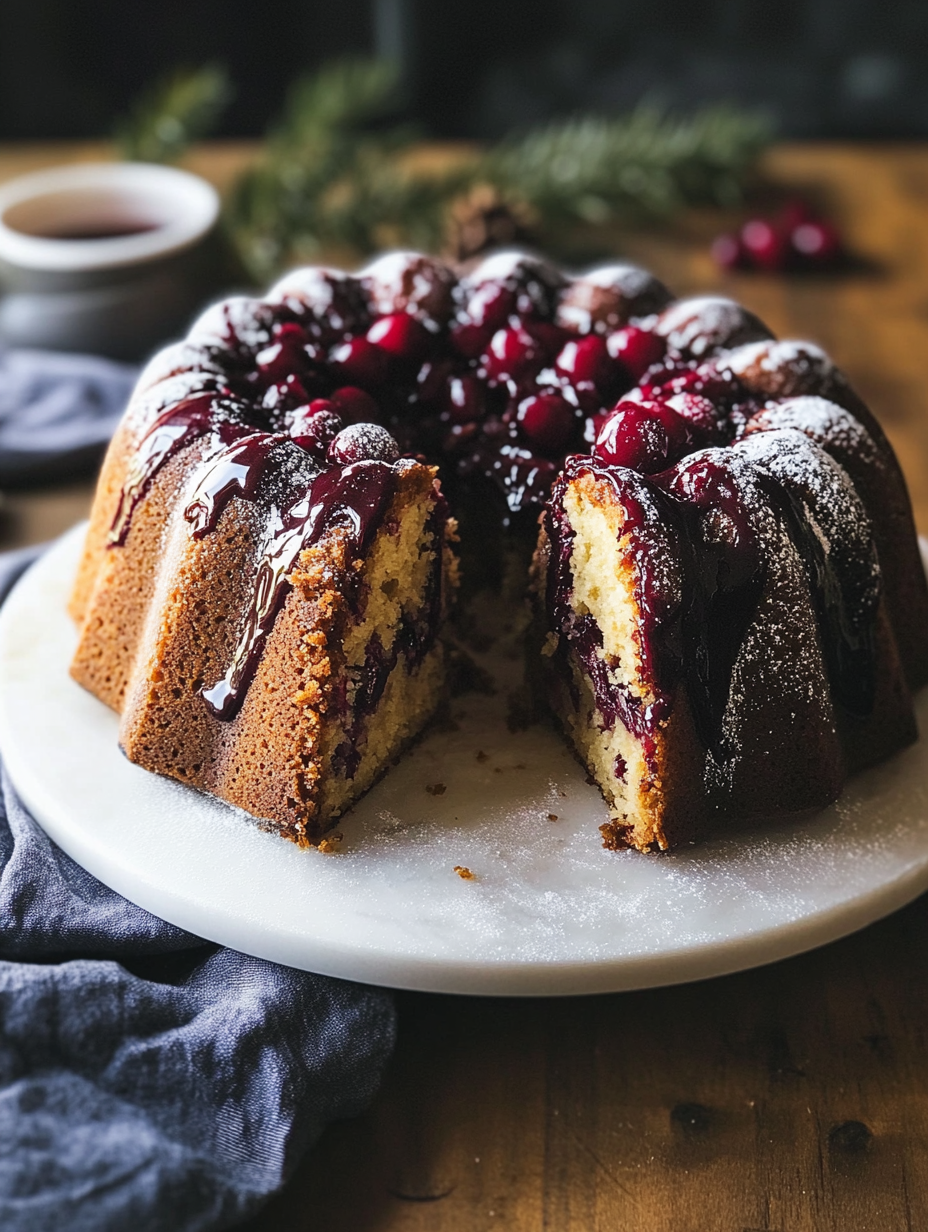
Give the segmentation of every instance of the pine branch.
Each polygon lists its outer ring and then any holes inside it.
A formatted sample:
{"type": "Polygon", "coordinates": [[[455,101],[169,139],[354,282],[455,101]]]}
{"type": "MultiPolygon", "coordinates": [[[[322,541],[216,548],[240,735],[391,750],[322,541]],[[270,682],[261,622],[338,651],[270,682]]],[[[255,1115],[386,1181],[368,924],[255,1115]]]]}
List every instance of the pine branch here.
{"type": "Polygon", "coordinates": [[[123,158],[162,163],[177,162],[191,143],[211,133],[232,96],[232,91],[226,69],[220,65],[208,65],[198,69],[179,69],[143,93],[128,115],[116,129],[116,141],[123,158]]]}
{"type": "Polygon", "coordinates": [[[625,117],[614,119],[585,116],[553,124],[504,143],[489,154],[483,174],[503,192],[519,196],[548,223],[604,223],[620,217],[667,217],[684,205],[705,204],[730,205],[740,200],[743,177],[771,137],[770,124],[763,115],[723,105],[703,108],[689,117],[678,117],[645,103],[625,117]]]}
{"type": "MultiPolygon", "coordinates": [[[[552,252],[579,227],[616,221],[666,220],[683,206],[707,203],[730,206],[740,200],[745,179],[772,132],[764,116],[723,105],[705,107],[688,116],[677,116],[653,104],[643,104],[622,118],[580,116],[512,137],[486,152],[465,158],[450,171],[414,170],[407,156],[417,135],[411,128],[387,124],[397,83],[393,66],[376,60],[350,59],[331,64],[293,84],[282,116],[267,135],[263,160],[239,180],[227,210],[227,223],[242,260],[258,282],[264,282],[292,262],[315,260],[326,249],[360,257],[389,245],[443,249],[470,210],[509,214],[514,227],[529,219],[552,252]]],[[[124,129],[124,146],[133,157],[171,158],[214,120],[229,93],[224,74],[216,68],[178,75],[143,98],[124,129]]]]}

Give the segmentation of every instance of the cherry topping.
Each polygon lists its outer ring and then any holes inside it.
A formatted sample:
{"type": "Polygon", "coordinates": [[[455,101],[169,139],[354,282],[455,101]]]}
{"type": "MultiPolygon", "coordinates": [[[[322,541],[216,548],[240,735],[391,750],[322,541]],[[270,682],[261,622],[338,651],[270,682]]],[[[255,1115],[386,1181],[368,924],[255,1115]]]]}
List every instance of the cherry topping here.
{"type": "Polygon", "coordinates": [[[371,326],[366,335],[368,341],[376,345],[400,361],[411,365],[419,363],[428,352],[430,344],[430,335],[423,325],[407,312],[401,312],[382,317],[371,326]]]}
{"type": "Polygon", "coordinates": [[[465,323],[482,327],[491,333],[503,327],[509,318],[516,310],[516,294],[514,290],[494,281],[480,284],[469,298],[462,314],[462,318],[465,323]]]}
{"type": "Polygon", "coordinates": [[[578,339],[567,342],[555,361],[556,371],[574,384],[588,381],[603,391],[615,384],[616,371],[605,341],[599,334],[591,334],[578,339]]]}
{"type": "MultiPolygon", "coordinates": [[[[311,396],[303,380],[295,374],[291,374],[285,379],[272,384],[265,390],[261,400],[262,409],[270,410],[287,409],[308,402],[311,396]]],[[[309,381],[311,385],[315,382],[309,381]]]]}
{"type": "Polygon", "coordinates": [[[389,376],[390,357],[387,351],[362,336],[353,338],[338,346],[331,352],[330,360],[338,375],[348,383],[359,386],[366,390],[375,389],[384,384],[389,376]]]}
{"type": "Polygon", "coordinates": [[[417,389],[416,394],[418,402],[425,403],[430,403],[444,395],[447,389],[447,382],[453,369],[451,360],[446,359],[431,359],[422,364],[416,379],[417,389]]]}
{"type": "Polygon", "coordinates": [[[575,411],[564,398],[557,394],[541,394],[528,397],[518,405],[517,420],[523,433],[534,446],[546,453],[557,454],[567,446],[576,422],[575,411]]]}
{"type": "Polygon", "coordinates": [[[552,357],[559,354],[570,339],[570,333],[567,329],[548,321],[529,319],[522,320],[523,328],[540,344],[545,354],[552,357]]]}
{"type": "Polygon", "coordinates": [[[649,367],[660,360],[665,352],[665,341],[653,333],[635,326],[627,326],[610,335],[607,340],[607,347],[609,355],[620,363],[633,381],[639,381],[649,367]]]}
{"type": "Polygon", "coordinates": [[[377,402],[364,390],[354,386],[344,386],[335,390],[330,396],[331,405],[347,424],[375,421],[379,414],[379,408],[377,402]]]}
{"type": "Polygon", "coordinates": [[[288,430],[291,437],[305,450],[318,455],[324,455],[327,447],[345,426],[343,419],[338,415],[330,401],[326,399],[317,399],[308,405],[296,408],[289,418],[288,430]]]}
{"type": "Polygon", "coordinates": [[[486,352],[481,357],[481,363],[490,382],[498,382],[509,379],[517,381],[544,361],[538,342],[523,328],[518,326],[499,330],[493,336],[486,352]]]}
{"type": "Polygon", "coordinates": [[[271,383],[285,380],[292,372],[305,370],[309,356],[305,349],[307,337],[303,329],[292,321],[274,326],[275,341],[256,354],[255,362],[258,373],[264,382],[271,383]]]}
{"type": "Polygon", "coordinates": [[[598,436],[593,451],[595,457],[606,464],[624,466],[644,474],[654,474],[663,470],[685,453],[691,439],[685,420],[667,405],[655,402],[636,403],[620,402],[612,415],[607,419],[598,436]]]}
{"type": "Polygon", "coordinates": [[[695,393],[683,392],[661,400],[691,425],[695,436],[705,435],[707,441],[714,441],[722,436],[719,430],[719,417],[712,402],[707,398],[695,393]]]}
{"type": "Polygon", "coordinates": [[[393,463],[399,459],[399,448],[396,441],[388,431],[379,425],[370,423],[357,423],[342,429],[334,438],[328,446],[327,457],[330,462],[343,465],[369,460],[393,463]]]}
{"type": "Polygon", "coordinates": [[[484,327],[468,323],[463,323],[455,326],[450,333],[450,341],[452,346],[459,354],[468,359],[475,359],[486,349],[493,333],[484,327]]]}
{"type": "Polygon", "coordinates": [[[461,424],[481,419],[485,410],[482,384],[476,377],[467,375],[450,378],[447,388],[447,407],[450,419],[455,423],[461,424]]]}
{"type": "Polygon", "coordinates": [[[451,315],[454,307],[453,292],[455,277],[453,271],[441,262],[416,252],[399,252],[384,254],[361,272],[361,281],[367,287],[375,312],[383,314],[406,312],[439,328],[451,315]]]}

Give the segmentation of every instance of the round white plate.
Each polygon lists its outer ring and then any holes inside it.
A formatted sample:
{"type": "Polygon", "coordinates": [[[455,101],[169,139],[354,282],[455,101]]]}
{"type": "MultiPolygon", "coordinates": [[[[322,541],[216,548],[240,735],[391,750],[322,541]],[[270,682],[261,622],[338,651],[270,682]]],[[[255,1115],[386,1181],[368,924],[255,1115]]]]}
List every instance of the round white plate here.
{"type": "MultiPolygon", "coordinates": [[[[338,826],[344,837],[337,854],[303,851],[258,828],[246,813],[130,764],[117,749],[117,717],[67,676],[76,635],[64,608],[84,532],[76,527],[24,576],[0,613],[0,743],[13,781],[27,805],[57,843],[106,884],[157,915],[208,939],[292,966],[361,981],[422,990],[476,994],[547,995],[615,991],[700,979],[780,959],[842,936],[904,905],[928,886],[928,740],[854,779],[838,804],[816,815],[719,838],[665,856],[604,851],[596,828],[607,816],[601,799],[553,730],[507,731],[505,687],[494,697],[466,696],[453,708],[458,730],[430,733],[338,826]],[[461,879],[454,866],[470,869],[474,879],[461,879]]],[[[928,692],[917,704],[921,724],[928,724],[928,692]]],[[[511,679],[518,668],[498,663],[511,679]]]]}

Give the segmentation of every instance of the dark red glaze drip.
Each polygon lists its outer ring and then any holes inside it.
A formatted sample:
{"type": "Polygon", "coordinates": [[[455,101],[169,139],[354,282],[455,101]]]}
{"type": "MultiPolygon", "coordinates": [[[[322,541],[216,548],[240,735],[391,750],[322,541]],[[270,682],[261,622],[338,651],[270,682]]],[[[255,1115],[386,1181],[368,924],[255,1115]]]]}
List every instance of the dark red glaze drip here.
{"type": "Polygon", "coordinates": [[[561,636],[561,659],[569,645],[589,678],[604,725],[609,730],[618,718],[639,738],[653,734],[670,709],[675,688],[684,680],[700,740],[721,760],[731,755],[722,727],[734,666],[762,595],[767,574],[767,549],[758,532],[754,504],[760,499],[775,515],[803,562],[809,578],[834,701],[854,715],[871,713],[875,689],[874,622],[879,595],[870,558],[825,552],[802,493],[787,475],[775,475],[775,461],[740,462],[745,473],[739,478],[728,461],[729,450],[713,449],[698,451],[661,474],[647,477],[578,457],[568,459],[564,476],[558,480],[544,519],[551,547],[547,594],[548,619],[561,636]],[[636,599],[640,615],[639,634],[644,679],[653,683],[655,704],[644,708],[624,688],[610,679],[609,666],[601,657],[602,635],[590,614],[577,615],[571,604],[573,584],[570,562],[574,536],[561,502],[565,485],[585,472],[611,483],[624,510],[623,533],[629,535],[628,551],[638,562],[636,599]],[[675,595],[666,590],[666,573],[652,563],[660,549],[646,515],[649,504],[658,511],[660,524],[682,569],[680,591],[675,595]]]}
{"type": "Polygon", "coordinates": [[[237,714],[258,665],[269,633],[290,589],[290,576],[302,552],[317,542],[328,531],[338,526],[346,530],[353,549],[363,554],[395,489],[395,467],[375,461],[356,463],[323,471],[283,511],[274,509],[269,520],[269,533],[256,575],[253,597],[230,666],[221,680],[201,693],[213,713],[218,719],[229,720],[237,714]]]}
{"type": "Polygon", "coordinates": [[[188,398],[162,412],[146,432],[132,457],[107,540],[107,547],[122,546],[126,540],[134,511],[146,493],[155,475],[170,458],[193,440],[214,432],[222,443],[229,443],[249,429],[241,423],[241,409],[239,405],[213,392],[188,398]]]}
{"type": "Polygon", "coordinates": [[[222,512],[234,495],[247,500],[254,499],[269,456],[274,447],[289,439],[288,435],[257,432],[246,436],[228,446],[208,464],[199,477],[194,493],[184,512],[185,520],[192,526],[192,538],[200,539],[215,528],[222,512]]]}

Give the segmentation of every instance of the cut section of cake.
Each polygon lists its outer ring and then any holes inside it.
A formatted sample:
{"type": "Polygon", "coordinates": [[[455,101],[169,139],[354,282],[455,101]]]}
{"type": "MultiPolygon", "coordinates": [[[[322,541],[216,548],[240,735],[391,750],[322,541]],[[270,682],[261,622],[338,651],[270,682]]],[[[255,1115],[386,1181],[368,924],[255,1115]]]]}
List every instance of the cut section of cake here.
{"type": "Polygon", "coordinates": [[[880,468],[880,455],[863,428],[832,403],[803,408],[794,402],[757,413],[743,437],[727,447],[696,448],[692,405],[678,395],[667,403],[623,403],[603,430],[593,456],[569,458],[546,511],[534,568],[536,633],[547,696],[575,750],[603,791],[613,819],[602,828],[607,845],[660,851],[695,838],[719,817],[747,817],[821,807],[836,799],[848,774],[911,742],[917,735],[900,643],[904,642],[910,616],[884,585],[872,527],[892,517],[893,492],[861,481],[874,509],[873,521],[850,477],[836,459],[842,437],[863,435],[854,452],[859,478],[880,468]]]}

